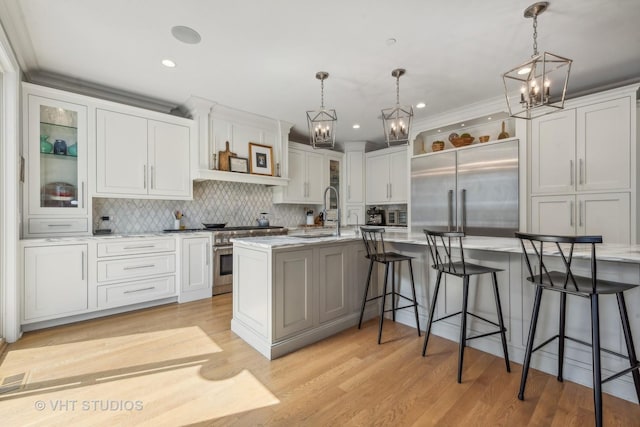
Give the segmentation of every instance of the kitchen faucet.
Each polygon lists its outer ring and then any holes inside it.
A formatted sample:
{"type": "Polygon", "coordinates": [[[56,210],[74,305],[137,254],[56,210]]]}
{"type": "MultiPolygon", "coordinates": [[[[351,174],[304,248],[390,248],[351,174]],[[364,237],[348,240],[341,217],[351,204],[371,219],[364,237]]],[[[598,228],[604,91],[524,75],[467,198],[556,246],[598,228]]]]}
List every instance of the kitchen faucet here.
{"type": "Polygon", "coordinates": [[[323,209],[323,215],[325,222],[327,219],[327,215],[326,196],[328,191],[332,189],[335,193],[336,199],[336,237],[340,237],[340,217],[339,198],[339,194],[336,188],[332,186],[327,186],[324,192],[323,199],[324,204],[323,209]]]}

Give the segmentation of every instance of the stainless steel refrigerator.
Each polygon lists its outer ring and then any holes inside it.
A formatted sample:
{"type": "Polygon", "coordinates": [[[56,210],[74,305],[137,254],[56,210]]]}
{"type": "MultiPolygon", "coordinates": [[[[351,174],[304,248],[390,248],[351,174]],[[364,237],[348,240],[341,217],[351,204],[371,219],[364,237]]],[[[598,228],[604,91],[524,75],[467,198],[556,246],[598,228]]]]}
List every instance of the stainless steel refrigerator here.
{"type": "Polygon", "coordinates": [[[470,235],[499,236],[512,237],[519,227],[518,192],[518,162],[519,156],[517,139],[484,145],[474,145],[460,149],[453,149],[413,158],[411,162],[411,226],[413,231],[420,231],[425,228],[432,228],[440,230],[458,230],[470,235]]]}

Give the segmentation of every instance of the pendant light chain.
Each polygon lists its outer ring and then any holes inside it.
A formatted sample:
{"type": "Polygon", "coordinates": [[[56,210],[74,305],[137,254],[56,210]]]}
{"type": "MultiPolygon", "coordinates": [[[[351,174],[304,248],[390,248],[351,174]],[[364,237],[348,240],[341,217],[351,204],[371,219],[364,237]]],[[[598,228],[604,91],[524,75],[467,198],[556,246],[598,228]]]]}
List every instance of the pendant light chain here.
{"type": "Polygon", "coordinates": [[[324,78],[321,78],[321,109],[324,109],[324,78]]]}
{"type": "Polygon", "coordinates": [[[397,75],[396,78],[396,82],[397,100],[397,105],[400,105],[399,100],[399,81],[400,75],[397,75]]]}
{"type": "Polygon", "coordinates": [[[534,52],[532,57],[538,55],[537,35],[537,12],[533,17],[533,41],[534,39],[533,48],[534,52]]]}

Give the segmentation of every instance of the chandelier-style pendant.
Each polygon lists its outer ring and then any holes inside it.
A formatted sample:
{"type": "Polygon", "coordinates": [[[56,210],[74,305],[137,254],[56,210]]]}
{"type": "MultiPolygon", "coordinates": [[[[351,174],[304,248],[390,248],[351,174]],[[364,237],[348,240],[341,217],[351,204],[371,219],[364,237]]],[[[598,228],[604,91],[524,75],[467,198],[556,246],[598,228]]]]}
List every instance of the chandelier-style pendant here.
{"type": "Polygon", "coordinates": [[[503,74],[505,93],[510,115],[517,118],[530,119],[554,112],[564,108],[564,104],[572,60],[564,57],[547,52],[538,53],[537,44],[537,16],[545,11],[550,3],[547,2],[538,2],[527,8],[524,13],[524,17],[533,19],[533,56],[525,62],[503,74]]]}
{"type": "Polygon", "coordinates": [[[402,106],[399,102],[399,79],[407,70],[399,68],[392,71],[392,76],[396,78],[396,106],[382,110],[382,116],[385,138],[388,146],[408,145],[409,141],[409,136],[413,114],[412,106],[402,106]]]}
{"type": "Polygon", "coordinates": [[[321,71],[316,74],[316,78],[321,81],[321,106],[319,111],[306,111],[309,130],[310,142],[313,148],[333,148],[335,144],[335,129],[337,122],[337,115],[335,109],[325,109],[324,104],[324,81],[329,77],[329,73],[321,71]]]}

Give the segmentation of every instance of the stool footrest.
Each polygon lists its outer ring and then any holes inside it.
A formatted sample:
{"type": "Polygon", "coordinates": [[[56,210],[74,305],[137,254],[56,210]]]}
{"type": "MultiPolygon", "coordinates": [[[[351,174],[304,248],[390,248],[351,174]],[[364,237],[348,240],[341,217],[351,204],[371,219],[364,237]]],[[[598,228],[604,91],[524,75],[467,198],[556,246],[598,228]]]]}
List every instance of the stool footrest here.
{"type": "Polygon", "coordinates": [[[417,306],[417,304],[410,304],[405,306],[393,308],[392,309],[388,309],[384,310],[385,313],[388,312],[394,311],[402,309],[409,308],[417,306]]]}
{"type": "MultiPolygon", "coordinates": [[[[629,356],[604,348],[600,348],[600,351],[619,357],[630,360],[629,356]]],[[[537,346],[530,352],[533,353],[546,345],[555,339],[560,337],[558,334],[553,336],[537,346]]],[[[565,339],[584,345],[588,347],[592,347],[591,343],[581,340],[565,335],[565,339]]],[[[634,362],[639,363],[638,360],[634,362]]]]}
{"type": "Polygon", "coordinates": [[[640,364],[637,360],[633,366],[619,372],[601,381],[602,384],[615,379],[633,371],[634,370],[640,369],[640,364]]]}
{"type": "Polygon", "coordinates": [[[469,337],[466,337],[466,340],[469,340],[489,336],[506,332],[506,328],[503,330],[499,330],[495,331],[477,335],[469,337]]]}

